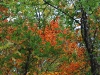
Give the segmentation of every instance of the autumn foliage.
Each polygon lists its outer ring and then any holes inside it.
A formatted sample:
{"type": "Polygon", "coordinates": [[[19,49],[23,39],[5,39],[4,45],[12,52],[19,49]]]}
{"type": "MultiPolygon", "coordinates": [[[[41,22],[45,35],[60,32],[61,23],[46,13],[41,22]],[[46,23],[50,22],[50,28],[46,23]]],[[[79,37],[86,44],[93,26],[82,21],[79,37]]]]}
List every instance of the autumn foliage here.
{"type": "MultiPolygon", "coordinates": [[[[62,50],[64,53],[65,54],[61,54],[60,57],[61,58],[65,57],[66,58],[68,59],[66,60],[65,60],[60,64],[58,69],[56,70],[59,72],[44,72],[41,74],[46,75],[76,75],[74,74],[82,75],[80,74],[84,75],[88,72],[90,68],[89,67],[89,63],[87,59],[86,61],[86,52],[84,47],[80,47],[78,46],[79,40],[78,42],[77,37],[75,38],[72,37],[78,34],[76,32],[72,32],[71,34],[69,27],[68,29],[61,30],[57,19],[55,20],[50,21],[50,25],[46,25],[46,27],[42,29],[38,29],[37,32],[42,39],[42,44],[46,44],[46,42],[50,42],[51,46],[53,46],[57,48],[55,49],[60,48],[62,48],[62,50]],[[61,41],[62,41],[64,42],[60,45],[62,46],[56,47],[58,46],[57,43],[57,38],[61,41]],[[71,40],[69,39],[65,39],[66,37],[70,35],[70,33],[72,38],[71,40]],[[58,37],[59,33],[60,34],[66,35],[63,37],[58,37]]],[[[78,39],[82,39],[81,36],[77,36],[81,38],[78,39]]]]}
{"type": "MultiPolygon", "coordinates": [[[[2,73],[2,75],[13,75],[17,74],[22,75],[25,70],[25,64],[29,63],[27,65],[31,67],[27,69],[27,75],[38,75],[36,74],[45,75],[86,75],[90,68],[89,63],[89,61],[85,59],[87,58],[86,51],[85,47],[77,45],[82,42],[82,36],[80,35],[78,35],[78,30],[77,32],[73,31],[71,31],[70,27],[66,28],[62,28],[60,24],[58,23],[60,22],[59,19],[61,19],[57,16],[56,18],[48,22],[48,25],[44,25],[44,27],[40,28],[38,28],[38,24],[36,23],[30,23],[28,19],[25,19],[21,25],[19,23],[18,27],[17,25],[13,26],[14,25],[9,25],[7,26],[8,23],[7,20],[0,20],[4,26],[1,26],[0,29],[0,35],[4,35],[0,37],[0,42],[2,42],[1,46],[2,45],[4,45],[6,46],[0,47],[0,48],[2,52],[0,56],[0,60],[1,60],[0,64],[3,64],[0,66],[2,73]],[[54,71],[48,69],[52,64],[56,65],[54,71]],[[5,44],[9,42],[14,44],[13,45],[9,45],[9,44],[6,45],[5,44]],[[28,57],[30,54],[30,60],[27,61],[28,57]],[[42,63],[42,67],[40,66],[42,63]],[[43,68],[47,68],[46,70],[43,68]],[[28,61],[32,61],[30,62],[29,62],[28,61]],[[43,65],[46,64],[45,66],[43,65]],[[55,59],[56,57],[56,61],[55,59]]],[[[7,9],[3,9],[3,6],[0,10],[4,13],[6,13],[7,9]]],[[[1,14],[0,17],[2,17],[1,14]]]]}
{"type": "Polygon", "coordinates": [[[57,34],[61,31],[56,29],[60,28],[59,27],[58,23],[58,19],[54,20],[53,19],[50,23],[50,25],[45,25],[47,26],[43,29],[38,30],[38,34],[39,34],[43,41],[44,44],[46,40],[46,42],[47,42],[51,42],[49,43],[53,46],[57,44],[57,40],[56,42],[57,38],[57,34]]]}

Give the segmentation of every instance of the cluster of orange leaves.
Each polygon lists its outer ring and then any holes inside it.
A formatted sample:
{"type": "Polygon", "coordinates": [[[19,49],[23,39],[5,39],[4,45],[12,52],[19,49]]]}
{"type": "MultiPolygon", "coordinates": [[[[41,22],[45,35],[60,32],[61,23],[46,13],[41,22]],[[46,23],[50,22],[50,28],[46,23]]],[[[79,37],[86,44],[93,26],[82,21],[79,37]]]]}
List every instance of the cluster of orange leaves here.
{"type": "Polygon", "coordinates": [[[7,15],[8,8],[3,7],[5,6],[0,5],[0,12],[2,12],[2,13],[7,15]]]}
{"type": "Polygon", "coordinates": [[[80,47],[78,46],[78,42],[73,41],[69,40],[68,41],[67,39],[66,44],[64,44],[63,49],[65,53],[64,56],[69,58],[69,60],[68,58],[69,62],[65,61],[60,67],[61,73],[61,75],[77,75],[75,74],[80,75],[82,75],[80,74],[85,75],[85,73],[89,71],[89,61],[88,63],[85,59],[86,57],[85,52],[86,52],[84,47],[80,47]],[[75,54],[74,56],[73,58],[73,54],[75,54]],[[81,72],[82,71],[84,72],[81,72]]]}
{"type": "Polygon", "coordinates": [[[51,25],[45,25],[47,26],[43,29],[38,30],[38,33],[42,39],[44,45],[45,43],[46,42],[51,42],[49,43],[53,46],[57,44],[56,38],[57,40],[57,35],[60,31],[58,29],[59,27],[58,22],[58,18],[56,18],[56,19],[51,21],[50,24],[51,25]]]}
{"type": "MultiPolygon", "coordinates": [[[[66,41],[67,46],[67,50],[63,50],[67,53],[68,53],[68,55],[71,55],[74,51],[78,56],[79,57],[81,56],[84,55],[85,51],[84,47],[78,47],[78,43],[76,42],[72,42],[69,40],[66,41]],[[69,53],[69,52],[70,52],[71,53],[69,53]]],[[[65,45],[65,47],[66,47],[66,46],[65,45]]],[[[82,59],[82,58],[81,57],[81,59],[82,59]]]]}
{"type": "Polygon", "coordinates": [[[16,31],[17,29],[17,28],[11,26],[5,27],[7,28],[3,27],[0,27],[0,34],[2,34],[5,30],[7,35],[4,37],[8,40],[12,39],[11,38],[12,33],[16,31]]]}
{"type": "MultiPolygon", "coordinates": [[[[1,15],[4,14],[6,16],[8,16],[8,8],[4,7],[5,6],[0,5],[0,11],[2,14],[0,14],[0,19],[4,16],[1,15]]],[[[6,23],[7,22],[6,18],[3,22],[6,23]]],[[[3,21],[0,20],[0,21],[1,22],[3,21]]]]}

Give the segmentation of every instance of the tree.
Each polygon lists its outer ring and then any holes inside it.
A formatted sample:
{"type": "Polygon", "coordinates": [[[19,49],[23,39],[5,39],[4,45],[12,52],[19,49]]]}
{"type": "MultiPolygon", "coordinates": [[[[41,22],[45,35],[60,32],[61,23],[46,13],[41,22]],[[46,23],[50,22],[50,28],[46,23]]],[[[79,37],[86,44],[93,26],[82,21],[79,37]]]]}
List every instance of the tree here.
{"type": "Polygon", "coordinates": [[[2,69],[0,73],[4,75],[8,74],[19,75],[30,75],[43,74],[43,75],[47,74],[51,72],[51,75],[55,75],[57,72],[57,75],[61,74],[62,75],[88,74],[89,75],[93,74],[94,75],[99,75],[100,73],[100,68],[97,66],[100,66],[99,61],[100,63],[99,52],[99,33],[100,29],[99,24],[99,13],[100,8],[99,5],[100,1],[98,0],[94,1],[92,0],[86,1],[88,0],[58,0],[54,1],[48,0],[28,0],[30,1],[25,0],[15,1],[17,0],[9,1],[4,0],[0,2],[1,9],[0,7],[1,14],[0,17],[1,17],[0,22],[0,64],[2,69]],[[76,27],[81,27],[77,29],[76,27]]]}

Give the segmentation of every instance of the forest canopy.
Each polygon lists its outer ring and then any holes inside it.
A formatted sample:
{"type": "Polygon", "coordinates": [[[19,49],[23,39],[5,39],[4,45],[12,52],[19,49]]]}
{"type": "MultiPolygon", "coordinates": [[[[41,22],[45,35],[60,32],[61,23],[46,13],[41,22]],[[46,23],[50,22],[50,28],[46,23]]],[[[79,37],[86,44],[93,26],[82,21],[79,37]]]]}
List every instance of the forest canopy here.
{"type": "Polygon", "coordinates": [[[100,1],[98,0],[0,0],[0,75],[100,75],[100,1]]]}

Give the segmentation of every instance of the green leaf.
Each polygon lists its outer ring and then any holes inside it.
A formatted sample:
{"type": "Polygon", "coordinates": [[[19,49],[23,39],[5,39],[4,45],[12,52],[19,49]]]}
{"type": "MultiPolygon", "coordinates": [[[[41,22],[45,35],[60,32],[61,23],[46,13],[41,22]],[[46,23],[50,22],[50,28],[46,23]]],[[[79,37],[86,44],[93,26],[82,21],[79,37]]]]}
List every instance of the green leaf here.
{"type": "Polygon", "coordinates": [[[2,71],[0,69],[0,75],[2,75],[2,71]]]}
{"type": "Polygon", "coordinates": [[[17,53],[18,54],[16,54],[11,55],[15,58],[21,58],[21,56],[17,53]]]}
{"type": "Polygon", "coordinates": [[[72,55],[72,56],[76,61],[77,56],[78,55],[74,52],[72,55]]]}
{"type": "Polygon", "coordinates": [[[8,48],[14,45],[12,42],[8,41],[5,45],[1,46],[0,45],[0,50],[3,50],[8,48]]]}
{"type": "Polygon", "coordinates": [[[100,57],[98,57],[96,58],[99,63],[100,63],[100,57]]]}
{"type": "Polygon", "coordinates": [[[22,54],[25,54],[26,52],[26,50],[22,49],[18,51],[22,54]]]}
{"type": "Polygon", "coordinates": [[[9,55],[7,56],[3,59],[5,61],[9,61],[12,55],[9,55]]]}
{"type": "Polygon", "coordinates": [[[69,61],[69,58],[64,56],[61,58],[61,61],[69,61]]]}

